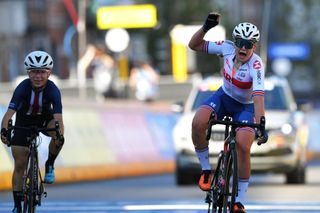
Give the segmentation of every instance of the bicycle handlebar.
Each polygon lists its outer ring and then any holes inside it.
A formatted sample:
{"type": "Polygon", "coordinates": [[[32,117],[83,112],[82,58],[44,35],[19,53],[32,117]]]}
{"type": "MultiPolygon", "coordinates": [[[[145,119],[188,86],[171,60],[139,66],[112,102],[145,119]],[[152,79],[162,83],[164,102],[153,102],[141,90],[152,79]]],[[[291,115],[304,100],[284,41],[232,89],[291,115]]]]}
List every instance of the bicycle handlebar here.
{"type": "Polygon", "coordinates": [[[60,126],[58,121],[55,121],[55,127],[53,128],[46,128],[34,126],[25,127],[21,126],[13,126],[12,121],[12,119],[11,118],[8,122],[7,135],[7,139],[8,143],[7,146],[10,147],[11,145],[11,136],[12,130],[16,129],[17,130],[23,130],[31,132],[31,134],[35,134],[37,135],[41,132],[45,131],[46,132],[51,132],[55,131],[58,139],[61,141],[64,140],[64,136],[61,134],[60,130],[60,126]]]}
{"type": "Polygon", "coordinates": [[[263,116],[261,116],[260,120],[260,124],[252,123],[247,123],[235,121],[225,120],[216,120],[215,117],[215,112],[213,111],[210,116],[208,123],[208,127],[206,137],[207,140],[209,140],[211,136],[212,128],[213,125],[219,124],[227,126],[228,125],[234,127],[234,128],[239,127],[251,127],[260,130],[262,135],[266,134],[265,133],[265,117],[263,116]]]}

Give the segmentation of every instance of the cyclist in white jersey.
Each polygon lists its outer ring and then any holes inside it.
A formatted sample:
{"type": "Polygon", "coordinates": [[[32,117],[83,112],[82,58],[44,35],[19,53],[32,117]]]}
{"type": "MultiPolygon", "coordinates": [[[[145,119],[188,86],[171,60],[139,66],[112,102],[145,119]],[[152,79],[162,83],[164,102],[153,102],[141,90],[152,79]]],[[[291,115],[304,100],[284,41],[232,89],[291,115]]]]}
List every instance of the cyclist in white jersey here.
{"type": "MultiPolygon", "coordinates": [[[[204,40],[204,36],[208,30],[218,25],[220,17],[219,13],[210,13],[207,18],[203,26],[194,34],[189,43],[189,47],[193,50],[210,54],[222,55],[224,60],[223,75],[224,82],[220,89],[199,107],[193,119],[192,126],[192,138],[196,153],[199,159],[201,165],[202,171],[198,186],[205,191],[210,190],[212,173],[209,158],[208,142],[206,139],[206,131],[207,125],[211,112],[215,111],[219,120],[226,116],[231,116],[235,121],[246,122],[259,122],[261,116],[264,116],[264,67],[260,57],[254,53],[260,35],[258,28],[253,24],[245,22],[238,25],[234,28],[232,35],[234,41],[228,41],[212,42],[204,40]]],[[[234,213],[241,213],[246,212],[243,204],[249,181],[250,175],[250,148],[256,136],[256,132],[252,128],[244,127],[238,129],[236,134],[238,159],[238,171],[239,177],[238,192],[234,209],[234,213]]],[[[267,132],[264,135],[258,134],[258,139],[260,143],[265,143],[268,139],[267,132]]]]}

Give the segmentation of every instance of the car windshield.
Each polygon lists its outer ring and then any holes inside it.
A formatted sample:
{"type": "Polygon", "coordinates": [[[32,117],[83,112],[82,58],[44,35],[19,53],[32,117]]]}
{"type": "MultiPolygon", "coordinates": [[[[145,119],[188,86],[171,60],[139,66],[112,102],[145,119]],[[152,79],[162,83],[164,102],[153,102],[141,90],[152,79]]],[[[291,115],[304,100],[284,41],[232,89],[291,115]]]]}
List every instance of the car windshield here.
{"type": "Polygon", "coordinates": [[[271,90],[266,90],[265,93],[265,109],[270,110],[288,110],[289,107],[286,101],[286,96],[283,87],[278,86],[274,86],[271,90]]]}
{"type": "MultiPolygon", "coordinates": [[[[285,98],[285,94],[283,88],[279,86],[275,86],[271,89],[265,91],[265,109],[268,110],[287,110],[288,106],[285,98]]],[[[212,95],[214,94],[214,91],[198,91],[194,102],[192,107],[192,111],[196,110],[202,103],[212,95]]]]}
{"type": "Polygon", "coordinates": [[[192,111],[196,110],[202,103],[212,95],[216,92],[214,91],[198,91],[197,95],[196,96],[195,100],[192,107],[192,111]]]}

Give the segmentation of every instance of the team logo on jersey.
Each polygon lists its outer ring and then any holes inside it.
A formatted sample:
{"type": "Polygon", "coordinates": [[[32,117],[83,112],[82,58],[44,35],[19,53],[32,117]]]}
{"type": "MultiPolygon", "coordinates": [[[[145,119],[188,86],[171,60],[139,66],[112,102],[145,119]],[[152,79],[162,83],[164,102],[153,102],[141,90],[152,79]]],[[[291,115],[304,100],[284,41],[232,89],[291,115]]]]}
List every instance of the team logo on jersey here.
{"type": "Polygon", "coordinates": [[[210,102],[209,105],[213,108],[217,107],[215,106],[217,105],[213,102],[210,102]]]}
{"type": "Polygon", "coordinates": [[[221,45],[225,42],[223,41],[216,41],[215,44],[217,45],[221,45]]]}
{"type": "Polygon", "coordinates": [[[259,69],[257,72],[257,82],[260,86],[261,82],[262,84],[261,79],[261,72],[259,69]]]}
{"type": "Polygon", "coordinates": [[[259,70],[261,68],[261,64],[260,61],[256,60],[253,64],[253,68],[259,70]]]}
{"type": "Polygon", "coordinates": [[[236,75],[242,79],[245,78],[246,74],[244,71],[239,70],[238,74],[236,75]]]}
{"type": "Polygon", "coordinates": [[[228,58],[226,58],[226,64],[227,64],[229,68],[231,68],[230,63],[228,58]]]}

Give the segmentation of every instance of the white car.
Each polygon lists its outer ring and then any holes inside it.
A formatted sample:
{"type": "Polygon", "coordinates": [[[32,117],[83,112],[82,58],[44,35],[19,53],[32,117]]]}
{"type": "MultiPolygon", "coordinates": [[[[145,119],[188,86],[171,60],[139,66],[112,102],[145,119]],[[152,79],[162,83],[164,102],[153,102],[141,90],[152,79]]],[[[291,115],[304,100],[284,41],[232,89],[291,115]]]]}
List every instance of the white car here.
{"type": "MultiPolygon", "coordinates": [[[[251,168],[253,173],[283,173],[286,177],[286,183],[299,184],[305,183],[306,162],[305,149],[307,141],[307,135],[308,131],[307,126],[304,121],[304,116],[303,112],[297,110],[297,106],[291,91],[289,84],[286,79],[275,77],[269,77],[265,79],[265,99],[266,121],[266,131],[268,131],[269,139],[267,143],[260,146],[254,143],[251,149],[251,168]]],[[[218,77],[211,77],[202,81],[198,84],[194,86],[184,106],[182,114],[173,131],[173,137],[176,153],[176,183],[179,185],[196,183],[200,173],[200,164],[195,152],[191,137],[191,123],[196,110],[206,98],[210,96],[219,88],[222,83],[222,78],[218,77]]],[[[216,125],[213,129],[211,138],[209,142],[210,160],[211,164],[213,169],[217,160],[217,156],[223,146],[224,134],[224,126],[216,125]]]]}

